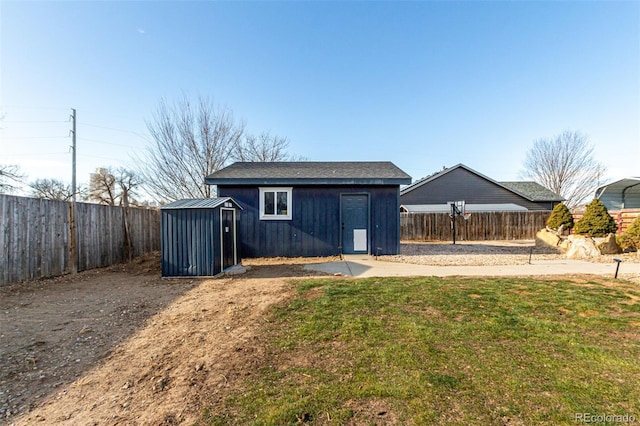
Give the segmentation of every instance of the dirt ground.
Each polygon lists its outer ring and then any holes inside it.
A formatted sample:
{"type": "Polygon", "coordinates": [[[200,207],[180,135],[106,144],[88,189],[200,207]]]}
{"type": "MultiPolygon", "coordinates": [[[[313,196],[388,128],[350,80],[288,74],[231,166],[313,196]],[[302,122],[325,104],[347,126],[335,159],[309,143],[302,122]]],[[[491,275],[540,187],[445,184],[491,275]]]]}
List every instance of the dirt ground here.
{"type": "Polygon", "coordinates": [[[337,259],[276,259],[243,261],[251,267],[246,274],[216,279],[161,279],[158,252],[136,259],[132,263],[56,278],[19,284],[0,288],[0,424],[74,424],[147,425],[192,424],[198,420],[205,406],[214,406],[258,369],[266,343],[261,341],[260,326],[265,320],[264,312],[273,305],[284,301],[294,293],[290,280],[319,274],[304,269],[302,264],[337,259]]]}
{"type": "Polygon", "coordinates": [[[164,424],[193,423],[198,419],[204,402],[212,404],[240,379],[251,374],[260,359],[261,344],[256,333],[264,311],[273,304],[283,300],[291,294],[292,286],[287,282],[293,277],[303,277],[317,274],[303,269],[300,261],[257,261],[245,275],[218,279],[182,279],[164,280],[159,277],[159,256],[155,254],[136,259],[132,264],[84,272],[76,275],[26,283],[0,288],[0,366],[0,424],[164,424]]]}

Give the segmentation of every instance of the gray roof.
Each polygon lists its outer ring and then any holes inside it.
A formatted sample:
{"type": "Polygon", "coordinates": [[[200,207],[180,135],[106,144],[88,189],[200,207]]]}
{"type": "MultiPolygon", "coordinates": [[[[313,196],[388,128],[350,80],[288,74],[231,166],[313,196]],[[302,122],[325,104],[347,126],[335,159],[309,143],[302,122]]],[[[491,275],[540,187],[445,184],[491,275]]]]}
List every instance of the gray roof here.
{"type": "Polygon", "coordinates": [[[205,183],[209,184],[236,185],[281,185],[285,184],[294,185],[308,184],[317,185],[329,184],[338,185],[360,184],[375,185],[394,185],[407,184],[411,182],[411,177],[391,162],[237,162],[206,177],[205,183]]]}
{"type": "Polygon", "coordinates": [[[232,198],[228,197],[218,197],[220,198],[197,199],[188,199],[178,200],[168,204],[161,207],[162,210],[173,209],[211,208],[215,208],[219,206],[223,205],[227,202],[233,203],[235,207],[241,208],[232,198]]]}
{"type": "Polygon", "coordinates": [[[499,182],[505,187],[528,198],[532,201],[563,201],[564,198],[543,186],[533,181],[513,181],[511,182],[499,182]]]}

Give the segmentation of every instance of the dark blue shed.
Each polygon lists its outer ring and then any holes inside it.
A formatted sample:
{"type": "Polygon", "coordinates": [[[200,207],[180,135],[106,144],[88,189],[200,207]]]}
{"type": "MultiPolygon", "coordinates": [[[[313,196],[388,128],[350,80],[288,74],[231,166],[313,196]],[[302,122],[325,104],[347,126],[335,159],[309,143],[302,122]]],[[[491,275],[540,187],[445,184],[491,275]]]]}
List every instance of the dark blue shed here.
{"type": "Polygon", "coordinates": [[[384,254],[398,254],[400,242],[399,188],[401,184],[410,184],[411,178],[391,162],[293,162],[247,163],[238,162],[212,174],[205,179],[205,183],[217,185],[218,195],[232,197],[243,207],[240,225],[243,257],[304,256],[324,256],[353,253],[384,254]]]}
{"type": "Polygon", "coordinates": [[[238,232],[239,211],[241,207],[232,199],[228,197],[207,199],[192,199],[180,200],[161,207],[161,243],[162,277],[215,276],[231,266],[238,264],[240,260],[238,232]]]}

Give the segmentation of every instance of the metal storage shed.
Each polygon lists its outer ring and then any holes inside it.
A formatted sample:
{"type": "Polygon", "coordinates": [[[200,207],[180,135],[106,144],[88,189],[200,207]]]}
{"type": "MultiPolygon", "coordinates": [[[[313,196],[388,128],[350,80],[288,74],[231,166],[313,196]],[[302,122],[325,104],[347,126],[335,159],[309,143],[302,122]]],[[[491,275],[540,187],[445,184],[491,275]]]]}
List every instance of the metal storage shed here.
{"type": "Polygon", "coordinates": [[[240,261],[238,231],[239,212],[242,208],[232,199],[228,197],[205,199],[186,199],[173,202],[161,208],[161,245],[162,277],[204,276],[215,276],[231,266],[236,265],[240,261]]]}

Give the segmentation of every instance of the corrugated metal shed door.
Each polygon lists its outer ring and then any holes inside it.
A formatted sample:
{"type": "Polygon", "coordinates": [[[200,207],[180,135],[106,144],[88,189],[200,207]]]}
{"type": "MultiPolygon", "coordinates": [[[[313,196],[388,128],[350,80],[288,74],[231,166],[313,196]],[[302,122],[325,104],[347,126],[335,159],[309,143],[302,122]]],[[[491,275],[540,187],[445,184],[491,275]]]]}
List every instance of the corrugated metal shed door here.
{"type": "Polygon", "coordinates": [[[222,262],[223,264],[222,269],[235,265],[235,229],[234,210],[221,209],[221,224],[222,246],[222,262]]]}

